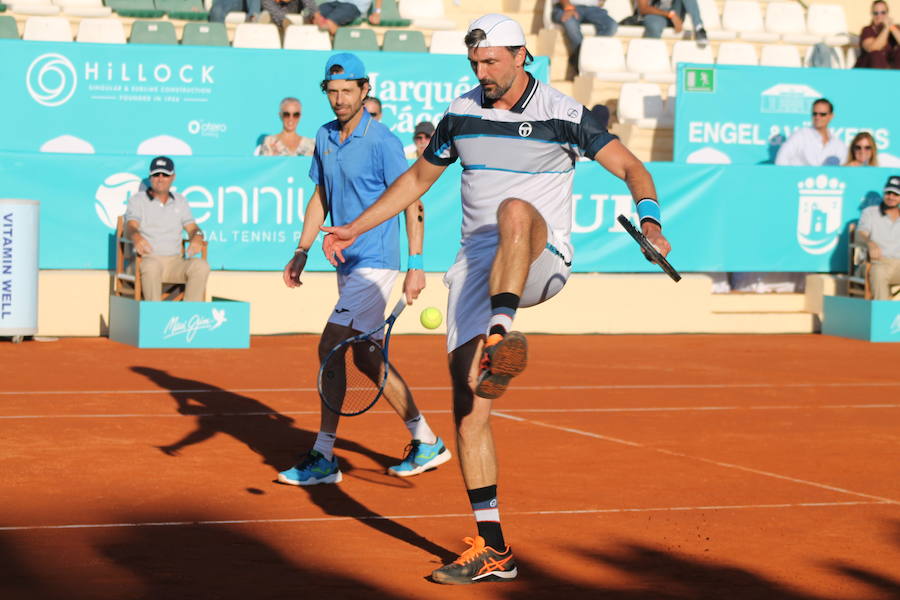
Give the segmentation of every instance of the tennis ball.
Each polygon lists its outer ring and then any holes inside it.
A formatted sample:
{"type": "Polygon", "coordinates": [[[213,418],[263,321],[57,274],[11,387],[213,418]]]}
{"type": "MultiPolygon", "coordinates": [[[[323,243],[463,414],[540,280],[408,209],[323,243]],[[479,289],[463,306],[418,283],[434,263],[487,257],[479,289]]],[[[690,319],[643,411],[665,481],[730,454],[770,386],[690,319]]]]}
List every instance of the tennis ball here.
{"type": "Polygon", "coordinates": [[[421,311],[420,316],[420,321],[423,326],[428,329],[435,329],[441,325],[442,321],[442,315],[439,309],[432,307],[428,307],[421,311]]]}

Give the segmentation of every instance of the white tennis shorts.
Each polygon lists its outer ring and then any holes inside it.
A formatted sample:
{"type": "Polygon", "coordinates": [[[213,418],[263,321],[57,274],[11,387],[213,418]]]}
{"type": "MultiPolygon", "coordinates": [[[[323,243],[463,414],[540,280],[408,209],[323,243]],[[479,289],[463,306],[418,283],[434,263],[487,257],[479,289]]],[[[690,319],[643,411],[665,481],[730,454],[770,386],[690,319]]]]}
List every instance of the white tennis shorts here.
{"type": "MultiPolygon", "coordinates": [[[[339,298],[328,322],[352,328],[361,332],[367,332],[384,323],[386,304],[399,271],[389,269],[367,268],[357,268],[345,274],[339,273],[337,278],[338,284],[339,298]]],[[[383,333],[375,337],[383,338],[383,333]]]]}
{"type": "MultiPolygon", "coordinates": [[[[478,238],[469,238],[457,254],[456,261],[446,273],[443,280],[449,291],[447,313],[447,351],[452,351],[476,337],[486,333],[491,316],[489,289],[489,276],[497,248],[497,236],[486,236],[478,238]]],[[[531,265],[520,301],[520,308],[537,305],[556,295],[564,286],[571,272],[572,248],[570,244],[548,228],[548,239],[547,246],[531,265]]]]}

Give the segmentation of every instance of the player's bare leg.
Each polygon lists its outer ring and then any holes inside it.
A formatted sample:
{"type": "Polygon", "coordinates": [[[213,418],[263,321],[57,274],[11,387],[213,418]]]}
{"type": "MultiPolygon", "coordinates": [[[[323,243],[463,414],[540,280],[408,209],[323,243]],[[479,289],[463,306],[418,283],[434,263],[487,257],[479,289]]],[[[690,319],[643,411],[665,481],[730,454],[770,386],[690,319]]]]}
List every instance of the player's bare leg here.
{"type": "Polygon", "coordinates": [[[532,264],[544,249],[547,243],[547,226],[543,218],[530,203],[514,198],[508,198],[500,204],[497,215],[498,229],[498,247],[489,278],[489,290],[492,314],[475,393],[484,398],[497,398],[505,392],[511,378],[521,374],[527,363],[527,343],[524,335],[511,329],[514,316],[532,264]]]}

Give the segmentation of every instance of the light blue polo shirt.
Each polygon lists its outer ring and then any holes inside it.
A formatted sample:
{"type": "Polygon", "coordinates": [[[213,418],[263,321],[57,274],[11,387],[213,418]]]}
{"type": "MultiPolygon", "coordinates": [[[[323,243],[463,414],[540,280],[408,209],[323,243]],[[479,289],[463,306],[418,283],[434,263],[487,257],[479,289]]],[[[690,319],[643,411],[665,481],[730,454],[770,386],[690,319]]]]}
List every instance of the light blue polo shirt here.
{"type": "MultiPolygon", "coordinates": [[[[408,167],[401,142],[386,126],[375,120],[363,108],[362,118],[353,132],[344,142],[340,143],[340,123],[336,120],[325,124],[317,132],[315,149],[309,175],[313,182],[324,189],[332,224],[337,226],[349,223],[375,202],[383,193],[408,167]]],[[[347,261],[339,264],[338,271],[345,272],[362,267],[400,270],[399,239],[399,219],[392,218],[362,235],[342,253],[347,261]]]]}

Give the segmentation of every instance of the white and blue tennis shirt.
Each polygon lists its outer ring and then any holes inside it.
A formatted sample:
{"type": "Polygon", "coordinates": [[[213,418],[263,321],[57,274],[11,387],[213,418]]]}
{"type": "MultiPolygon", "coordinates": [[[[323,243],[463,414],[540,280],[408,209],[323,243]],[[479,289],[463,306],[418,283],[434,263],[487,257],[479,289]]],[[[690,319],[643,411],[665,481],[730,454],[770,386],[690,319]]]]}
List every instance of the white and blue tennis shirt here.
{"type": "Polygon", "coordinates": [[[616,137],[608,132],[584,106],[557,90],[529,76],[526,91],[510,110],[494,109],[479,86],[454,100],[438,125],[423,158],[437,166],[446,166],[460,159],[463,170],[461,188],[463,213],[462,232],[463,241],[472,236],[497,235],[496,211],[502,200],[512,197],[527,201],[536,208],[557,235],[568,241],[572,224],[572,193],[575,163],[581,154],[593,159],[597,152],[616,137]]]}

